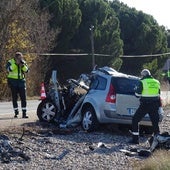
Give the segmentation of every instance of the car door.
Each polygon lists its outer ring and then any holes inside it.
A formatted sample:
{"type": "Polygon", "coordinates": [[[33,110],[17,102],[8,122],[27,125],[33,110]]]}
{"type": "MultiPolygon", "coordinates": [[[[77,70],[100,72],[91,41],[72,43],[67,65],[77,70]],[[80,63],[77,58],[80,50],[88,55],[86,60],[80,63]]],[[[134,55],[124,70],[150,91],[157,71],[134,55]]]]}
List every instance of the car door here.
{"type": "Polygon", "coordinates": [[[87,94],[83,103],[90,103],[93,107],[94,108],[97,115],[96,116],[100,119],[102,117],[103,113],[103,108],[105,104],[105,100],[107,93],[106,94],[107,80],[108,82],[107,78],[99,75],[94,75],[94,76],[91,82],[89,90],[87,94]]]}
{"type": "Polygon", "coordinates": [[[116,79],[116,113],[121,116],[121,118],[129,119],[130,118],[133,116],[139,106],[139,97],[138,99],[135,95],[135,89],[138,83],[139,83],[139,79],[126,77],[121,77],[116,79]]]}

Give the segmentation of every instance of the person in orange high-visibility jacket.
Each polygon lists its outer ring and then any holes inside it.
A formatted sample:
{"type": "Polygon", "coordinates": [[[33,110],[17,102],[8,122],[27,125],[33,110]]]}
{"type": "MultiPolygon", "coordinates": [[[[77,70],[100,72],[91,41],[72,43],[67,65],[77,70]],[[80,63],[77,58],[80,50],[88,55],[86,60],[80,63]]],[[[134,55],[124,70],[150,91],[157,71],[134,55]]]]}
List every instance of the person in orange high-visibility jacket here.
{"type": "Polygon", "coordinates": [[[12,95],[12,100],[14,112],[15,113],[14,117],[17,118],[19,113],[17,99],[18,101],[18,93],[19,95],[21,100],[22,114],[22,118],[28,118],[28,116],[26,114],[27,109],[26,108],[27,104],[26,99],[26,86],[25,73],[29,72],[27,71],[29,70],[25,60],[24,61],[23,54],[19,52],[16,52],[15,56],[7,62],[6,68],[8,72],[7,81],[8,79],[8,86],[10,87],[12,95]]]}
{"type": "Polygon", "coordinates": [[[160,132],[159,127],[159,115],[158,111],[160,106],[160,82],[152,77],[150,72],[148,69],[144,69],[141,73],[142,78],[141,79],[135,93],[137,97],[140,97],[140,105],[136,112],[135,113],[132,120],[132,130],[131,132],[133,137],[130,143],[138,144],[139,142],[139,130],[138,125],[139,123],[146,114],[148,114],[152,123],[153,129],[153,131],[155,135],[159,133],[160,132]]]}

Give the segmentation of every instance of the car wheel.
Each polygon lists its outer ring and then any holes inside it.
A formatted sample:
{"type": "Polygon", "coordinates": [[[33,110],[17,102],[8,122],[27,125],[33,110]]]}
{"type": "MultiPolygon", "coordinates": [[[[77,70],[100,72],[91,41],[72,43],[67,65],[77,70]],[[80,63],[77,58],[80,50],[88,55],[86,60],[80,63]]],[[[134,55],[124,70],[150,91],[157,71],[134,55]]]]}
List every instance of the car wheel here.
{"type": "Polygon", "coordinates": [[[153,132],[153,128],[150,126],[140,126],[140,134],[152,134],[153,132]]]}
{"type": "Polygon", "coordinates": [[[82,125],[83,130],[90,132],[96,130],[98,126],[98,124],[99,124],[97,119],[96,114],[93,108],[89,107],[90,108],[85,108],[83,112],[82,125]]]}
{"type": "Polygon", "coordinates": [[[40,121],[45,122],[51,122],[53,121],[55,117],[57,112],[57,108],[54,103],[49,100],[50,99],[46,99],[42,101],[38,106],[37,111],[37,115],[40,121]]]}

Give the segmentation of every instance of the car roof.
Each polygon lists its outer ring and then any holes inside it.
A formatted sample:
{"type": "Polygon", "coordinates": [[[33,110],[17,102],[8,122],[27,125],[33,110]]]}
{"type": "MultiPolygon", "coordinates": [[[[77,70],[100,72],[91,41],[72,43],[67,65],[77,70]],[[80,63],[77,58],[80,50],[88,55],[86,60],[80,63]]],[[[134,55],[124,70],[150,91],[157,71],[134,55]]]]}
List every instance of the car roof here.
{"type": "Polygon", "coordinates": [[[140,79],[140,78],[136,76],[123,73],[119,72],[112,68],[107,66],[101,68],[97,68],[97,69],[92,71],[92,74],[105,75],[106,76],[117,77],[121,77],[135,79],[140,79]]]}

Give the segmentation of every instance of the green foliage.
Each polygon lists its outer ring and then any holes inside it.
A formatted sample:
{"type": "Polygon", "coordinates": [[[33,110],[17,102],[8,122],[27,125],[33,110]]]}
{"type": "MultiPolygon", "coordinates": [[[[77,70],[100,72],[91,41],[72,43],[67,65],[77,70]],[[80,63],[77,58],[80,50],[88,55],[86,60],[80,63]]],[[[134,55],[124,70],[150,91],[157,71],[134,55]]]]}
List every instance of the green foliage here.
{"type": "Polygon", "coordinates": [[[150,70],[152,74],[152,75],[157,77],[158,65],[158,60],[156,59],[155,59],[151,60],[151,61],[146,63],[143,65],[143,69],[146,68],[150,70]]]}
{"type": "Polygon", "coordinates": [[[167,39],[169,51],[170,51],[170,30],[167,30],[167,39]]]}
{"type": "Polygon", "coordinates": [[[115,57],[118,57],[123,54],[123,48],[122,50],[123,43],[120,37],[119,21],[113,9],[111,9],[108,3],[102,0],[84,0],[86,1],[79,0],[78,3],[79,1],[80,8],[82,12],[82,20],[81,24],[79,28],[79,32],[74,36],[73,41],[74,45],[73,48],[77,48],[89,53],[91,53],[91,43],[90,39],[91,33],[89,29],[93,24],[94,28],[94,49],[95,53],[99,53],[108,54],[112,55],[112,57],[96,57],[96,63],[99,65],[105,64],[109,64],[115,57]]]}
{"type": "Polygon", "coordinates": [[[33,90],[37,91],[37,85],[44,78],[48,71],[54,68],[62,72],[63,76],[62,79],[72,75],[77,76],[78,72],[90,71],[91,67],[91,60],[92,44],[91,37],[93,33],[94,43],[94,53],[107,54],[109,55],[95,56],[96,63],[99,67],[107,65],[111,66],[117,70],[131,74],[139,74],[142,68],[146,68],[150,69],[154,76],[160,77],[161,73],[161,69],[167,57],[163,56],[159,57],[137,58],[120,58],[123,54],[128,55],[141,55],[146,54],[148,55],[167,52],[170,47],[170,35],[169,30],[165,30],[164,26],[159,26],[157,22],[153,17],[135,9],[136,8],[130,8],[117,0],[112,1],[104,0],[20,0],[22,1],[14,0],[9,2],[5,0],[0,0],[0,12],[1,16],[0,23],[0,58],[1,65],[0,82],[1,87],[5,81],[5,61],[17,50],[27,53],[31,52],[36,53],[52,52],[57,53],[83,53],[89,53],[89,56],[81,57],[75,57],[59,56],[47,57],[29,54],[26,57],[31,67],[31,70],[29,74],[29,85],[33,95],[33,90]],[[88,30],[92,26],[94,26],[93,32],[88,30]],[[68,71],[72,68],[71,72],[68,71]]]}
{"type": "Polygon", "coordinates": [[[111,62],[109,65],[116,70],[119,71],[122,65],[122,60],[119,58],[117,58],[112,61],[111,62]]]}
{"type": "Polygon", "coordinates": [[[124,52],[126,55],[131,54],[153,54],[159,52],[160,52],[162,45],[164,43],[165,39],[164,40],[165,34],[166,33],[162,30],[151,16],[147,15],[140,11],[141,12],[139,12],[134,9],[128,8],[123,7],[125,8],[120,8],[120,10],[118,14],[120,22],[121,36],[124,42],[124,52]]]}
{"type": "MultiPolygon", "coordinates": [[[[127,55],[146,55],[162,53],[167,52],[167,39],[166,32],[164,28],[159,26],[155,19],[150,15],[145,14],[141,11],[137,11],[135,8],[131,8],[116,0],[111,2],[110,3],[111,7],[115,10],[120,21],[121,37],[124,43],[124,48],[123,46],[124,54],[127,55]]],[[[142,68],[146,61],[147,62],[152,62],[152,58],[147,59],[139,58],[138,61],[135,57],[130,59],[125,59],[123,60],[123,64],[121,70],[125,72],[128,71],[127,68],[131,67],[131,72],[139,72],[142,68]]],[[[156,67],[157,69],[161,67],[160,66],[164,61],[161,57],[159,60],[159,64],[155,66],[153,65],[149,67],[156,67]]],[[[155,68],[150,68],[153,69],[155,68]]]]}
{"type": "Polygon", "coordinates": [[[61,30],[56,40],[57,42],[55,48],[58,52],[67,52],[70,46],[70,41],[74,35],[80,24],[81,20],[81,15],[82,15],[78,5],[77,0],[40,0],[40,2],[42,10],[45,9],[49,9],[49,11],[52,17],[51,18],[50,24],[52,28],[58,29],[59,28],[61,30]]]}

